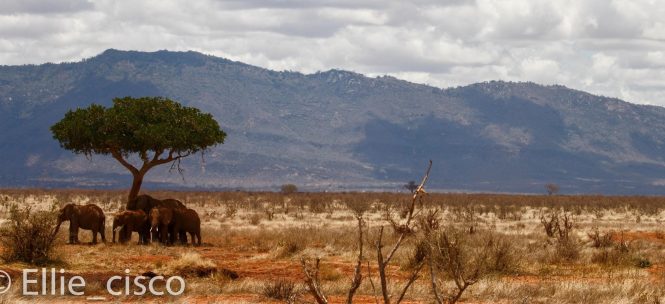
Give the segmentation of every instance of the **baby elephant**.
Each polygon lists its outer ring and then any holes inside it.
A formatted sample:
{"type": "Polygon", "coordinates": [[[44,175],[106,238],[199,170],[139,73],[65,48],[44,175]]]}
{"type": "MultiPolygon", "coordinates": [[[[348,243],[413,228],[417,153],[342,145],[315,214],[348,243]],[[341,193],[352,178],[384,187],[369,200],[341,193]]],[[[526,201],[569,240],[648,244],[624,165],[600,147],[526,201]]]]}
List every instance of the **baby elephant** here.
{"type": "Polygon", "coordinates": [[[196,211],[191,209],[153,208],[150,213],[151,230],[155,236],[159,236],[163,244],[166,243],[167,239],[174,240],[176,235],[178,235],[181,242],[186,242],[186,233],[189,233],[192,241],[192,245],[201,245],[200,223],[200,219],[196,211]],[[197,239],[195,244],[194,236],[197,239]],[[167,237],[170,233],[171,238],[167,237]]]}
{"type": "Polygon", "coordinates": [[[69,232],[69,243],[74,244],[79,243],[78,236],[78,231],[79,229],[91,230],[93,238],[92,243],[97,244],[97,233],[99,233],[103,242],[106,242],[105,237],[105,216],[101,208],[94,204],[83,205],[83,206],[69,203],[62,208],[61,209],[58,216],[58,222],[53,234],[55,237],[63,221],[70,221],[69,232]]]}
{"type": "Polygon", "coordinates": [[[121,230],[118,236],[118,240],[121,244],[131,240],[131,236],[132,232],[138,232],[139,236],[146,228],[147,216],[144,211],[140,210],[134,211],[130,210],[126,210],[119,213],[114,216],[113,223],[113,238],[112,240],[114,244],[115,240],[116,231],[121,230]],[[126,229],[119,230],[124,227],[126,229]]]}

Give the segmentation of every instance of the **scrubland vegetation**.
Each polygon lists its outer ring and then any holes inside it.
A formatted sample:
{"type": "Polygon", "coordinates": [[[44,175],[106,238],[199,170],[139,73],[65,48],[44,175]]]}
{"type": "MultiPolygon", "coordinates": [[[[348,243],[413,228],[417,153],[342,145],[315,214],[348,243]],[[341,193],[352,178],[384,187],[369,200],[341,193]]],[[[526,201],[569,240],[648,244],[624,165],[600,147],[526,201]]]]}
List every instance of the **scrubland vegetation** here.
{"type": "MultiPolygon", "coordinates": [[[[413,196],[409,193],[310,193],[189,192],[151,191],[154,197],[179,199],[197,211],[202,219],[203,247],[148,245],[136,245],[136,235],[130,244],[66,245],[66,229],[60,232],[46,258],[27,263],[15,258],[17,241],[7,237],[7,229],[23,229],[29,224],[21,207],[30,206],[30,212],[46,218],[37,223],[47,223],[47,211],[70,202],[98,204],[109,215],[125,208],[126,193],[122,191],[0,189],[0,216],[3,228],[2,235],[3,270],[13,274],[32,264],[61,268],[87,279],[86,295],[104,295],[102,281],[129,268],[131,276],[146,273],[183,275],[188,283],[185,295],[167,301],[194,301],[231,303],[280,302],[300,303],[316,301],[311,282],[330,304],[346,302],[358,271],[362,278],[354,291],[353,303],[384,303],[383,280],[392,304],[403,296],[403,303],[449,303],[457,300],[464,303],[662,303],[665,299],[665,198],[632,196],[616,197],[599,196],[458,194],[428,194],[410,210],[413,196]],[[380,246],[382,259],[391,258],[382,276],[376,248],[380,246]],[[364,251],[358,262],[360,243],[364,251]],[[400,245],[391,255],[394,243],[400,245]]],[[[23,299],[14,286],[2,299],[11,302],[23,299]]],[[[90,242],[91,236],[87,230],[79,234],[80,242],[90,242]]],[[[139,300],[129,295],[117,300],[139,300]]],[[[67,301],[77,298],[64,296],[67,301]]]]}

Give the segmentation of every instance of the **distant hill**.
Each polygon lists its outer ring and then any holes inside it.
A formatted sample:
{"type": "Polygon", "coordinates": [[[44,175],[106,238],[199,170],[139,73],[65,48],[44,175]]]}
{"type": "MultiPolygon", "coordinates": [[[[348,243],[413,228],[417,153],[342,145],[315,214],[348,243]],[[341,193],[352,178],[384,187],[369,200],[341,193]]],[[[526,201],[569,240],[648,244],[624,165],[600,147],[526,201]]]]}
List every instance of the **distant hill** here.
{"type": "Polygon", "coordinates": [[[129,174],[110,157],[95,156],[90,160],[61,149],[51,137],[49,127],[61,118],[68,109],[86,106],[94,102],[109,105],[113,97],[157,95],[170,97],[213,114],[229,136],[225,144],[206,153],[203,164],[200,156],[190,157],[184,164],[184,179],[164,165],[148,175],[150,186],[171,187],[273,189],[287,182],[311,190],[399,190],[402,183],[420,178],[428,159],[434,160],[430,188],[444,190],[543,193],[545,183],[559,183],[563,193],[665,194],[665,108],[631,104],[617,99],[601,97],[559,86],[543,86],[531,83],[486,82],[446,90],[387,77],[370,78],[353,72],[337,70],[307,74],[274,71],[194,52],[143,52],[108,50],[96,57],[74,63],[0,67],[0,186],[65,187],[129,187],[129,174]]]}

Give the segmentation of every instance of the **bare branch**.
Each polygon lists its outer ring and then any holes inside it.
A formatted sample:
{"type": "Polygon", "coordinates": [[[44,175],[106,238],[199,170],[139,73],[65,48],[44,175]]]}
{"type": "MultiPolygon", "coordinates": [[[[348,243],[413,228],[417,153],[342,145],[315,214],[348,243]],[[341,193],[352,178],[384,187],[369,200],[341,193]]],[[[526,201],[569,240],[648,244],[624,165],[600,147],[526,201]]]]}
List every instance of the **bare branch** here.
{"type": "Polygon", "coordinates": [[[419,264],[414,270],[411,276],[402,290],[399,297],[395,303],[398,304],[402,301],[408,290],[418,277],[419,273],[423,267],[424,265],[424,261],[423,261],[419,263],[419,264]]]}
{"type": "Polygon", "coordinates": [[[376,241],[377,261],[378,269],[381,289],[384,302],[384,304],[390,304],[390,298],[387,285],[387,280],[385,270],[387,263],[384,262],[384,257],[382,251],[383,246],[382,241],[384,227],[380,227],[379,236],[377,242],[376,241]]]}
{"type": "Polygon", "coordinates": [[[123,157],[119,151],[114,149],[115,150],[111,150],[111,154],[113,158],[114,158],[130,171],[133,175],[139,174],[139,170],[123,158],[123,157]]]}
{"type": "Polygon", "coordinates": [[[443,304],[443,301],[441,295],[439,294],[438,287],[436,281],[435,271],[433,265],[433,261],[430,253],[428,257],[428,261],[430,273],[431,287],[435,300],[437,304],[443,304]]]}
{"type": "Polygon", "coordinates": [[[371,273],[371,269],[369,261],[367,263],[367,267],[368,277],[370,282],[371,288],[372,286],[373,295],[375,299],[376,304],[379,304],[378,298],[376,294],[376,289],[374,283],[372,279],[371,273]]]}
{"type": "Polygon", "coordinates": [[[318,304],[327,304],[328,302],[326,298],[321,289],[319,278],[319,267],[320,259],[318,258],[316,259],[315,266],[312,268],[302,257],[301,262],[304,273],[306,277],[305,282],[307,286],[309,291],[312,295],[318,304]]]}
{"type": "Polygon", "coordinates": [[[354,276],[352,280],[351,286],[349,290],[346,303],[351,304],[353,303],[353,298],[362,281],[362,275],[361,271],[363,255],[363,228],[362,230],[363,223],[363,219],[361,215],[357,215],[358,225],[358,238],[359,252],[356,265],[354,272],[354,276]]]}

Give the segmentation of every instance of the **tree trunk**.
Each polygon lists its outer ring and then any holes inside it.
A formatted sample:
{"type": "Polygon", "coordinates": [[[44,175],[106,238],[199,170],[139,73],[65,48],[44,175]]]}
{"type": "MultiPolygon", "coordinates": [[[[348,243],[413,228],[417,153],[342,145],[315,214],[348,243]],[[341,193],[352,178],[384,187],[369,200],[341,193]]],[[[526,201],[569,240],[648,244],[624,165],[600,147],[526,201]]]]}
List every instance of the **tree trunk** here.
{"type": "Polygon", "coordinates": [[[128,197],[128,201],[130,201],[134,199],[138,196],[143,180],[145,173],[143,172],[139,172],[135,174],[133,174],[133,179],[132,186],[129,193],[128,197]]]}

